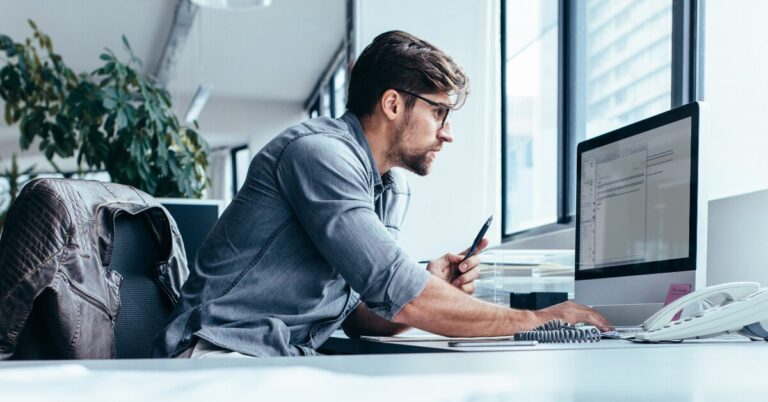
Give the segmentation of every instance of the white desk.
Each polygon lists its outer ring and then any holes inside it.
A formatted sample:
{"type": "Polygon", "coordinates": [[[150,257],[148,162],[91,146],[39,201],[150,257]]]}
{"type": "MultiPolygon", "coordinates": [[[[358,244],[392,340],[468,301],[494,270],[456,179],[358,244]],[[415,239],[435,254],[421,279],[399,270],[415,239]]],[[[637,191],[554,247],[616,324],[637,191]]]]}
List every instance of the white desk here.
{"type": "MultiPolygon", "coordinates": [[[[441,353],[464,352],[503,352],[526,351],[559,350],[588,349],[622,349],[675,348],[684,348],[705,345],[751,343],[747,338],[739,336],[722,339],[691,340],[680,343],[657,343],[641,344],[618,339],[603,339],[599,342],[589,343],[541,343],[535,346],[477,347],[449,347],[447,341],[392,341],[382,342],[363,339],[350,339],[339,329],[319,350],[327,354],[342,355],[398,354],[413,353],[441,353]]],[[[415,330],[420,333],[424,332],[415,330]]]]}
{"type": "Polygon", "coordinates": [[[10,383],[7,369],[30,368],[54,368],[63,362],[0,362],[0,386],[3,401],[21,396],[26,400],[48,400],[53,393],[57,401],[130,400],[138,390],[146,390],[141,396],[144,400],[210,401],[212,391],[226,400],[335,401],[429,401],[454,391],[461,396],[455,400],[491,401],[520,400],[552,401],[681,400],[709,401],[744,400],[765,400],[768,395],[768,381],[764,380],[768,351],[768,342],[752,342],[745,344],[699,344],[611,349],[520,350],[512,352],[485,353],[398,354],[363,356],[326,356],[302,358],[275,358],[253,359],[83,361],[79,363],[92,370],[84,377],[43,376],[36,372],[22,373],[28,384],[10,383]],[[308,367],[325,370],[321,379],[311,372],[309,376],[296,367],[308,367]],[[110,387],[95,396],[85,391],[101,385],[110,387]],[[107,374],[126,379],[116,384],[107,374]],[[18,387],[26,387],[21,395],[18,387]]]}

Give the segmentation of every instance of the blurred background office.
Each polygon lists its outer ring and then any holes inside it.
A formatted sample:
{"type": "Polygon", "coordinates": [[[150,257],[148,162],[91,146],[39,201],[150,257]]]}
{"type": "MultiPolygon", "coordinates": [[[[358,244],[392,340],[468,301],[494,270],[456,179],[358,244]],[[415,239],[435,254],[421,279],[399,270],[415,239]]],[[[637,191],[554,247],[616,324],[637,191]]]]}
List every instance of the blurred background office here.
{"type": "MultiPolygon", "coordinates": [[[[762,156],[768,142],[765,132],[768,56],[761,45],[768,32],[761,19],[768,13],[768,3],[760,0],[586,0],[582,1],[552,0],[288,0],[256,1],[256,7],[239,8],[245,0],[194,2],[187,0],[0,0],[0,32],[18,41],[32,35],[26,19],[32,19],[53,41],[56,49],[76,72],[90,72],[103,63],[98,57],[106,46],[123,58],[121,35],[125,35],[143,64],[142,71],[158,78],[158,83],[169,91],[179,120],[198,120],[200,133],[210,146],[207,198],[229,201],[245,177],[251,157],[275,135],[288,126],[318,115],[338,117],[344,112],[348,71],[356,56],[378,33],[393,29],[405,30],[430,41],[454,57],[471,77],[472,94],[464,108],[450,117],[455,141],[444,148],[428,177],[409,176],[414,196],[400,241],[413,258],[423,259],[466,248],[489,214],[498,216],[489,232],[493,245],[524,248],[573,248],[575,143],[694,100],[705,100],[710,107],[705,138],[710,200],[768,189],[768,158],[762,156]]],[[[19,149],[19,126],[0,122],[0,158],[6,169],[16,153],[20,170],[33,166],[41,174],[56,173],[34,144],[27,152],[19,149]]],[[[55,161],[62,172],[75,172],[78,167],[73,159],[55,161]]],[[[95,171],[88,176],[108,180],[110,175],[95,171]]],[[[6,193],[8,179],[0,179],[0,193],[6,193]]],[[[0,55],[0,69],[7,61],[0,55]]]]}

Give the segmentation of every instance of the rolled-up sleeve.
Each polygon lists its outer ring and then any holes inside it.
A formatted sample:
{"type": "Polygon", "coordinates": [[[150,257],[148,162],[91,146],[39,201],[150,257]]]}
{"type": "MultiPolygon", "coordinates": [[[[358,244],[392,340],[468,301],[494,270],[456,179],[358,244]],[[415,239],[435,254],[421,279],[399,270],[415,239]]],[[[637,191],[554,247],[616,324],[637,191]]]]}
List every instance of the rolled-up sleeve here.
{"type": "Polygon", "coordinates": [[[389,233],[375,212],[370,174],[363,163],[365,154],[351,141],[339,136],[330,134],[312,134],[297,138],[286,147],[277,164],[276,176],[284,196],[295,212],[301,224],[323,257],[359,295],[371,310],[386,319],[392,319],[404,306],[422,292],[430,274],[406,255],[389,233]]]}

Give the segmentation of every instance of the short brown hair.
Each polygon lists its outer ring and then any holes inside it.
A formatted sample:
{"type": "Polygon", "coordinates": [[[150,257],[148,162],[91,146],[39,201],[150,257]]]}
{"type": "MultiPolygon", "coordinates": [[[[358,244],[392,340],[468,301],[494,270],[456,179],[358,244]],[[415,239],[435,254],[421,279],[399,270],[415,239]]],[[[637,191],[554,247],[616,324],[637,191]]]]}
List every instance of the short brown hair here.
{"type": "MultiPolygon", "coordinates": [[[[353,66],[350,77],[347,109],[359,117],[367,116],[373,113],[375,106],[385,91],[395,89],[417,93],[444,93],[457,97],[451,108],[460,108],[469,92],[469,80],[460,66],[454,62],[452,58],[431,44],[408,33],[394,30],[380,34],[363,51],[353,66]]],[[[411,96],[406,103],[408,110],[412,107],[415,100],[411,96]]]]}

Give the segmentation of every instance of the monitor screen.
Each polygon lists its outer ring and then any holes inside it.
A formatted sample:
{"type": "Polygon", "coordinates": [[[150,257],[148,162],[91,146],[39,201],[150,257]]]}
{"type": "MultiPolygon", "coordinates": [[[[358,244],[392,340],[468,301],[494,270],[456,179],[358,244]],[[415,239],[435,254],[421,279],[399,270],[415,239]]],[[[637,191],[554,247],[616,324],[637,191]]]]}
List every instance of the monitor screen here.
{"type": "Polygon", "coordinates": [[[580,269],[591,269],[636,263],[685,258],[689,256],[689,232],[691,136],[691,119],[687,118],[622,140],[599,147],[583,153],[581,162],[580,191],[581,224],[580,239],[580,269]]]}
{"type": "Polygon", "coordinates": [[[184,199],[160,198],[159,201],[168,211],[175,220],[183,241],[186,253],[188,266],[192,269],[195,265],[195,259],[198,250],[217,221],[223,210],[223,205],[221,201],[215,200],[196,200],[184,199]]]}
{"type": "Polygon", "coordinates": [[[695,269],[696,242],[697,148],[698,109],[694,107],[682,107],[581,143],[578,148],[576,247],[577,279],[603,278],[691,270],[695,269]]]}

